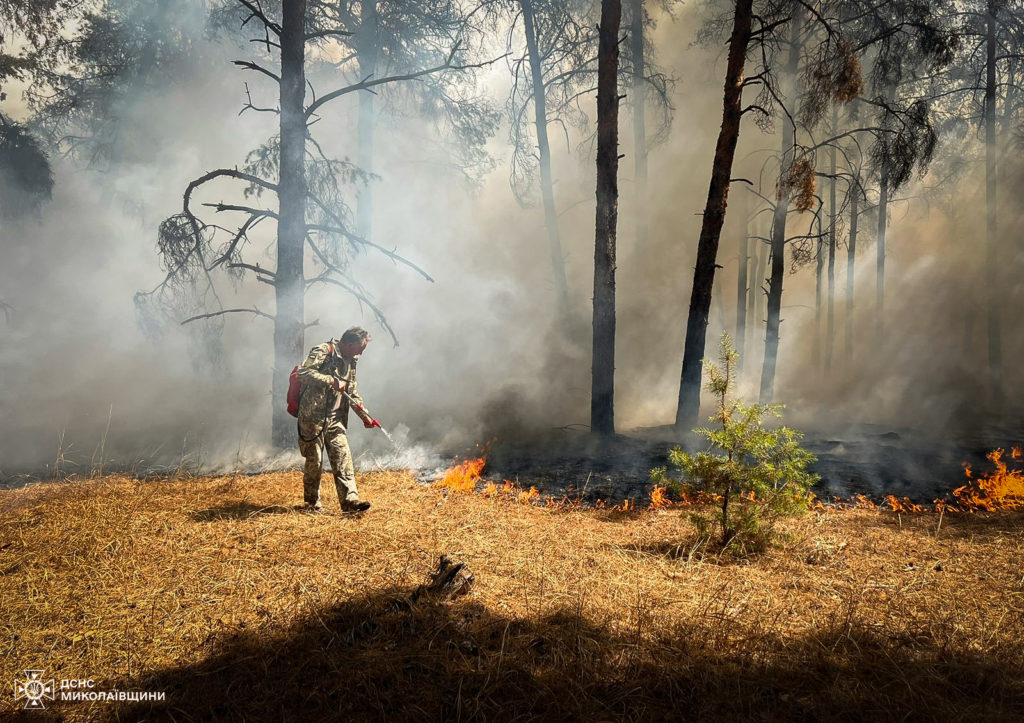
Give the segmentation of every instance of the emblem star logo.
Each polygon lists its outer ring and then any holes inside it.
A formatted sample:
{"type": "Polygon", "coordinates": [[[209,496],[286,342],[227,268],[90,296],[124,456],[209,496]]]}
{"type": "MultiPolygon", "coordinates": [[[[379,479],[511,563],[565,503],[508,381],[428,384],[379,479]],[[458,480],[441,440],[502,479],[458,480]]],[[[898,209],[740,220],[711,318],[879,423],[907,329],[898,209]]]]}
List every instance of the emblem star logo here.
{"type": "Polygon", "coordinates": [[[24,670],[25,680],[15,680],[15,700],[26,699],[24,710],[45,709],[44,699],[54,700],[54,680],[43,681],[44,670],[24,670]]]}

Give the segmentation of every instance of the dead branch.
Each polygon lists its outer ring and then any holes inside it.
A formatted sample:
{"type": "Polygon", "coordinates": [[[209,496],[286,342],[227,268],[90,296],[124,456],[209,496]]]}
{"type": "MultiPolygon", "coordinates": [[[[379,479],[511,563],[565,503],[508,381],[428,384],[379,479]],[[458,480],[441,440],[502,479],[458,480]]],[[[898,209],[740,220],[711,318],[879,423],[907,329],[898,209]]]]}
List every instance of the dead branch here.
{"type": "Polygon", "coordinates": [[[356,288],[337,279],[332,278],[325,273],[307,281],[307,286],[317,283],[323,283],[337,286],[345,290],[357,299],[361,306],[364,304],[370,308],[373,313],[376,320],[387,332],[394,342],[395,347],[399,346],[396,334],[388,322],[382,310],[370,301],[367,296],[356,288]]]}
{"type": "Polygon", "coordinates": [[[256,265],[238,262],[236,263],[228,264],[228,268],[241,268],[253,271],[258,274],[265,275],[276,279],[276,273],[256,265]]]}
{"type": "Polygon", "coordinates": [[[181,322],[181,326],[193,321],[225,315],[231,313],[251,313],[274,321],[274,316],[261,311],[255,308],[243,308],[227,309],[191,317],[181,322]]]}
{"type": "Polygon", "coordinates": [[[248,230],[267,217],[262,215],[251,215],[239,229],[238,229],[228,247],[225,251],[210,267],[212,269],[228,260],[234,252],[242,238],[246,238],[248,230]]]}
{"type": "Polygon", "coordinates": [[[278,83],[280,83],[281,79],[278,75],[254,62],[241,60],[234,60],[231,64],[247,69],[259,72],[273,79],[278,83]]]}
{"type": "Polygon", "coordinates": [[[349,37],[353,35],[353,33],[339,29],[328,29],[306,34],[303,40],[308,41],[314,39],[329,37],[349,37]]]}
{"type": "Polygon", "coordinates": [[[240,116],[247,110],[251,110],[259,112],[269,112],[279,114],[280,110],[277,108],[267,108],[255,106],[252,101],[251,95],[248,83],[244,83],[247,101],[238,114],[240,116]]]}
{"type": "Polygon", "coordinates": [[[280,44],[276,42],[269,40],[269,35],[264,39],[254,38],[250,38],[248,42],[267,45],[269,51],[269,47],[274,47],[280,49],[280,44]]]}
{"type": "Polygon", "coordinates": [[[203,206],[213,208],[218,212],[230,211],[234,211],[247,213],[251,216],[262,218],[267,217],[276,219],[280,218],[277,213],[269,210],[220,202],[215,203],[204,203],[203,206]]]}
{"type": "Polygon", "coordinates": [[[198,187],[218,177],[228,177],[246,181],[276,193],[278,189],[277,185],[251,174],[232,169],[216,169],[205,174],[189,183],[185,190],[184,197],[183,211],[186,216],[192,216],[189,206],[192,193],[198,187]]]}
{"type": "Polygon", "coordinates": [[[333,264],[316,244],[308,232],[305,239],[317,257],[328,271],[319,276],[306,282],[307,286],[317,282],[333,284],[343,288],[356,297],[360,304],[365,303],[373,312],[379,324],[388,332],[392,339],[395,347],[399,346],[397,336],[389,324],[385,315],[377,306],[370,301],[364,288],[342,269],[333,264]],[[329,276],[330,271],[350,282],[346,284],[329,276]]]}
{"type": "Polygon", "coordinates": [[[306,195],[326,214],[332,219],[338,226],[307,225],[307,230],[316,230],[331,233],[337,233],[343,236],[356,247],[360,244],[366,247],[375,249],[396,262],[401,263],[416,271],[430,282],[434,282],[433,278],[417,265],[400,255],[351,232],[344,228],[344,222],[320,199],[311,193],[306,195]]]}
{"type": "Polygon", "coordinates": [[[335,90],[321,97],[310,104],[305,111],[305,116],[307,120],[322,106],[329,101],[350,93],[362,90],[368,90],[373,87],[384,84],[416,79],[428,75],[446,70],[462,70],[486,67],[506,57],[508,53],[497,58],[473,64],[453,65],[452,61],[458,49],[457,45],[451,51],[443,64],[430,68],[402,75],[389,76],[374,80],[369,76],[361,82],[335,90]]]}
{"type": "Polygon", "coordinates": [[[279,38],[282,32],[281,26],[267,17],[260,6],[248,0],[236,0],[242,5],[250,11],[251,15],[242,22],[243,27],[248,21],[254,18],[258,19],[263,23],[264,27],[274,32],[279,38]]]}

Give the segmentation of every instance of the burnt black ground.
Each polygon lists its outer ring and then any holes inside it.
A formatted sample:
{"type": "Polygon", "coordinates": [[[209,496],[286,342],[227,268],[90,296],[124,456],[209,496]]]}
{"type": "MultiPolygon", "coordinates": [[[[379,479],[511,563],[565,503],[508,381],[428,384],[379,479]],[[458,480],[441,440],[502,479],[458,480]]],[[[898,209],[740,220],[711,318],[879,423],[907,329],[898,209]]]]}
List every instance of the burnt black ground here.
{"type": "MultiPolygon", "coordinates": [[[[851,425],[844,428],[806,433],[803,445],[819,458],[810,468],[822,478],[814,492],[823,499],[863,494],[876,499],[891,494],[926,503],[949,494],[965,482],[964,463],[980,473],[993,467],[985,456],[996,447],[1007,449],[1024,441],[1024,432],[1007,427],[986,429],[942,437],[913,430],[873,425],[851,425]]],[[[542,494],[580,496],[588,500],[647,499],[651,485],[649,479],[651,469],[667,464],[669,450],[678,443],[691,452],[703,448],[704,443],[692,436],[681,440],[671,427],[644,428],[601,440],[584,429],[557,429],[542,437],[534,436],[528,441],[496,440],[490,449],[484,476],[491,481],[510,480],[537,487],[542,494]]]]}

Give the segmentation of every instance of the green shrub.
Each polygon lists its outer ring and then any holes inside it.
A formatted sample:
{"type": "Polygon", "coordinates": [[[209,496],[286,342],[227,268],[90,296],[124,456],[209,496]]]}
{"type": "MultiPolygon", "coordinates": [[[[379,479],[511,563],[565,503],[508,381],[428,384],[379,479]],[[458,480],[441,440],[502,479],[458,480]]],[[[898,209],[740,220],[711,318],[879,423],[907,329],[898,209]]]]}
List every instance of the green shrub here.
{"type": "Polygon", "coordinates": [[[817,460],[814,455],[799,446],[802,433],[786,427],[765,428],[765,417],[781,417],[782,405],[746,405],[731,396],[738,355],[728,334],[723,334],[720,346],[721,367],[705,361],[709,379],[707,387],[718,399],[717,413],[710,419],[714,427],[693,430],[711,443],[708,451],[690,454],[677,447],[670,451],[669,462],[682,473],[683,479],[673,479],[664,467],[651,472],[655,483],[678,489],[681,484],[704,491],[711,504],[694,513],[693,518],[703,536],[709,541],[717,531],[722,547],[744,552],[763,550],[771,541],[776,523],[780,518],[804,511],[812,498],[808,491],[820,478],[806,470],[807,465],[817,460]]]}

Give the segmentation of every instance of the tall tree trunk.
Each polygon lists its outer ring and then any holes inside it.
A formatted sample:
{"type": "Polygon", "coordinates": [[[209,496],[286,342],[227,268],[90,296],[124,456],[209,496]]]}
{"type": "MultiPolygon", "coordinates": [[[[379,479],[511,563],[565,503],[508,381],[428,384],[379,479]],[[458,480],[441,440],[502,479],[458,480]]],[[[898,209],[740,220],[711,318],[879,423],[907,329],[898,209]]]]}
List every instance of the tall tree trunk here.
{"type": "Polygon", "coordinates": [[[854,293],[856,248],[857,242],[859,214],[859,202],[861,195],[861,188],[855,177],[850,187],[851,198],[850,203],[850,226],[848,242],[847,259],[845,332],[845,357],[848,364],[853,358],[854,293]]]}
{"type": "Polygon", "coordinates": [[[282,8],[280,103],[279,213],[276,275],[275,279],[276,313],[274,324],[274,372],[272,394],[272,441],[279,449],[295,444],[294,419],[288,415],[284,402],[287,395],[289,370],[302,358],[304,350],[304,299],[303,252],[306,229],[305,221],[306,185],[304,166],[306,128],[304,113],[304,60],[306,0],[284,0],[282,8]]]}
{"type": "MultiPolygon", "coordinates": [[[[747,310],[749,333],[752,339],[757,340],[757,331],[763,317],[762,310],[764,275],[767,257],[767,244],[757,238],[754,249],[754,259],[755,265],[748,298],[748,306],[747,310]]],[[[755,346],[751,344],[750,348],[751,352],[755,346]]]]}
{"type": "Polygon", "coordinates": [[[698,421],[702,371],[709,311],[715,274],[718,247],[726,210],[732,167],[740,129],[743,71],[750,34],[752,18],[752,0],[737,0],[729,48],[726,77],[724,86],[722,123],[716,146],[708,195],[698,245],[685,339],[679,396],[677,405],[676,424],[677,428],[691,428],[698,421]]]}
{"type": "Polygon", "coordinates": [[[737,374],[742,373],[745,355],[746,321],[748,286],[749,250],[749,197],[745,192],[742,196],[741,208],[743,223],[743,228],[739,236],[739,257],[737,281],[737,295],[735,345],[738,357],[737,366],[737,374]]]}
{"type": "MultiPolygon", "coordinates": [[[[758,262],[758,278],[757,311],[758,324],[766,324],[767,314],[767,302],[768,292],[767,285],[769,281],[768,274],[768,270],[771,254],[771,245],[770,238],[761,244],[761,252],[758,262]]],[[[762,347],[762,356],[764,351],[762,347]]]]}
{"type": "MultiPolygon", "coordinates": [[[[827,288],[825,350],[824,369],[826,374],[830,373],[833,354],[835,326],[835,266],[836,244],[836,225],[838,217],[836,205],[837,200],[836,185],[837,166],[836,149],[833,145],[830,149],[829,158],[830,173],[829,192],[829,219],[827,273],[827,288]]],[[[832,122],[833,134],[838,129],[838,109],[834,107],[832,122]]]]}
{"type": "Polygon", "coordinates": [[[789,203],[789,197],[787,193],[783,198],[777,200],[772,222],[771,245],[770,255],[771,269],[768,284],[766,316],[765,346],[759,394],[759,403],[766,404],[771,402],[774,391],[774,381],[778,349],[781,309],[782,287],[784,276],[784,266],[786,219],[789,203]]]}
{"type": "MultiPolygon", "coordinates": [[[[771,403],[773,396],[779,341],[782,289],[785,267],[786,224],[791,192],[786,183],[794,159],[795,149],[795,127],[792,114],[783,120],[782,155],[779,179],[778,199],[774,210],[771,235],[771,270],[767,303],[765,350],[760,387],[759,401],[763,404],[771,403]]],[[[801,49],[800,34],[802,23],[802,6],[794,1],[790,32],[790,49],[785,76],[790,87],[786,97],[795,104],[797,97],[797,74],[801,49]]]]}
{"type": "Polygon", "coordinates": [[[996,410],[1002,405],[1001,323],[1000,314],[1003,301],[1003,274],[999,267],[997,213],[996,111],[996,54],[997,50],[996,27],[997,0],[988,0],[986,41],[987,49],[985,100],[986,212],[986,277],[984,282],[987,290],[988,380],[989,402],[996,410]]]}
{"type": "Polygon", "coordinates": [[[599,33],[598,64],[596,221],[593,309],[593,333],[591,427],[593,432],[600,434],[614,434],[615,293],[618,150],[618,40],[621,18],[621,0],[602,0],[599,33]]]}
{"type": "Polygon", "coordinates": [[[762,260],[763,254],[762,249],[764,242],[757,238],[757,224],[755,224],[753,239],[754,244],[751,248],[751,263],[749,275],[750,280],[748,284],[749,290],[746,294],[746,336],[756,336],[758,325],[758,298],[761,294],[761,274],[765,272],[762,260]]]}
{"type": "MultiPolygon", "coordinates": [[[[362,0],[360,17],[361,21],[357,43],[357,58],[359,69],[359,81],[376,75],[379,49],[377,0],[362,0]]],[[[374,172],[375,111],[374,106],[375,93],[364,91],[359,93],[359,99],[357,129],[357,166],[368,175],[374,172]]],[[[361,237],[368,240],[372,237],[373,206],[373,192],[372,181],[368,180],[358,184],[356,192],[356,232],[361,237]]]]}
{"type": "Polygon", "coordinates": [[[882,166],[880,170],[880,184],[877,225],[876,264],[876,344],[882,342],[884,329],[885,260],[887,221],[887,207],[889,199],[889,169],[887,160],[883,159],[882,166]]]}
{"type": "Polygon", "coordinates": [[[531,72],[536,128],[539,156],[540,181],[545,217],[545,221],[554,275],[554,283],[557,310],[563,319],[568,317],[568,285],[563,252],[558,227],[558,217],[555,204],[551,163],[551,158],[547,127],[545,88],[543,78],[542,62],[539,52],[533,5],[532,0],[520,0],[523,16],[529,63],[531,72]]]}
{"type": "Polygon", "coordinates": [[[645,103],[645,77],[644,36],[644,0],[630,0],[631,16],[630,45],[633,64],[632,73],[634,155],[637,247],[643,249],[647,245],[649,230],[647,195],[648,156],[646,140],[645,103]]]}
{"type": "Polygon", "coordinates": [[[819,208],[819,217],[816,224],[817,230],[815,261],[815,327],[812,348],[813,367],[817,373],[822,358],[822,325],[825,257],[825,245],[821,239],[821,232],[820,215],[824,210],[819,208]]]}

